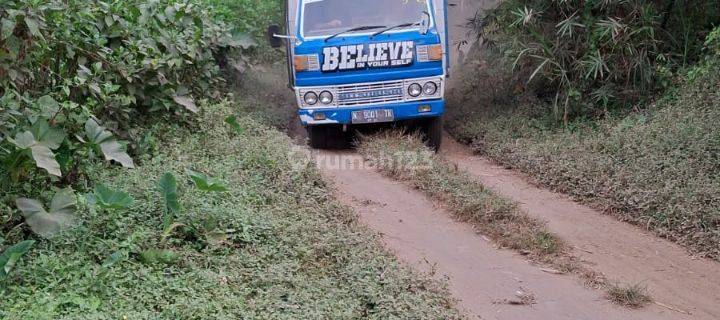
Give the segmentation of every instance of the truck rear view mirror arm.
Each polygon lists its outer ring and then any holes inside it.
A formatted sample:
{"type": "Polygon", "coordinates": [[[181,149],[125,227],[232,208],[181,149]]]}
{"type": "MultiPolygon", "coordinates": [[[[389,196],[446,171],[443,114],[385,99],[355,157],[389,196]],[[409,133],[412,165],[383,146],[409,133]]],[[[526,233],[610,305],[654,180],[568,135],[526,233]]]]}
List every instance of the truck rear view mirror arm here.
{"type": "Polygon", "coordinates": [[[279,25],[269,25],[266,36],[271,47],[276,48],[282,47],[284,44],[284,40],[296,40],[296,37],[282,34],[282,31],[279,25]]]}

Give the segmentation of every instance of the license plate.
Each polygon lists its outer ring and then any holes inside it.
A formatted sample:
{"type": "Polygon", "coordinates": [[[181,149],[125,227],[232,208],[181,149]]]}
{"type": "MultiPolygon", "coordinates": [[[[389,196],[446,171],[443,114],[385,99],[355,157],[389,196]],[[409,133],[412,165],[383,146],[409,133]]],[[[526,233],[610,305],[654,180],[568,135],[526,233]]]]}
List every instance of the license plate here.
{"type": "Polygon", "coordinates": [[[368,110],[356,111],[352,112],[352,123],[355,124],[378,123],[385,122],[390,122],[394,121],[394,114],[392,109],[378,109],[374,110],[368,110]]]}

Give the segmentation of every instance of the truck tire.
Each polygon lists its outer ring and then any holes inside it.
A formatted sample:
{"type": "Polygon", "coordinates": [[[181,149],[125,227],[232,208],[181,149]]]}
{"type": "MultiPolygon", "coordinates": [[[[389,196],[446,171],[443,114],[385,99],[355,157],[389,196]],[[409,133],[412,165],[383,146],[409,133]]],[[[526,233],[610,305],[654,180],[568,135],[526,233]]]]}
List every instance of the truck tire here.
{"type": "Polygon", "coordinates": [[[432,118],[425,120],[427,121],[422,127],[422,131],[425,137],[425,141],[429,148],[436,152],[439,151],[442,143],[443,135],[443,120],[442,116],[432,118]]]}
{"type": "Polygon", "coordinates": [[[308,126],[307,129],[310,147],[316,149],[339,149],[347,147],[347,137],[343,132],[341,126],[331,125],[320,125],[318,126],[308,126]]]}

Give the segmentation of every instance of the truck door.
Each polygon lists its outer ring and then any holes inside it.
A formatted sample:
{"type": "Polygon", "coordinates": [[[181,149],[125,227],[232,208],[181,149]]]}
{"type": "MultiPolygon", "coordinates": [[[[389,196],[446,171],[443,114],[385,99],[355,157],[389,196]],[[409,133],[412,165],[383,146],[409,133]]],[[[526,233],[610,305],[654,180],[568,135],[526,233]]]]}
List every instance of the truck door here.
{"type": "MultiPolygon", "coordinates": [[[[286,24],[287,35],[294,39],[297,37],[297,26],[296,24],[298,12],[299,0],[287,0],[285,4],[286,24]]],[[[286,43],[288,75],[288,86],[292,89],[295,85],[295,73],[293,65],[294,57],[294,46],[295,40],[288,39],[286,43]]]]}
{"type": "Polygon", "coordinates": [[[436,23],[436,27],[439,34],[442,42],[445,47],[445,54],[443,62],[446,74],[446,75],[450,76],[450,47],[447,22],[448,24],[448,0],[432,0],[433,2],[434,14],[436,23]]]}

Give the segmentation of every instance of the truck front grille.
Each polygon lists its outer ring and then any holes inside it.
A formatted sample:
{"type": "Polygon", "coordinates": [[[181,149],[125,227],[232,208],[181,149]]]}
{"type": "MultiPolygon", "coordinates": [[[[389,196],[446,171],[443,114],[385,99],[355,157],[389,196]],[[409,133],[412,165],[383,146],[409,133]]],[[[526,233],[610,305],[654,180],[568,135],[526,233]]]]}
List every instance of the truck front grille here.
{"type": "Polygon", "coordinates": [[[337,87],[337,94],[338,104],[341,106],[350,106],[371,104],[395,102],[403,101],[404,95],[404,85],[403,81],[396,81],[394,82],[388,82],[359,85],[347,85],[337,87]]]}

